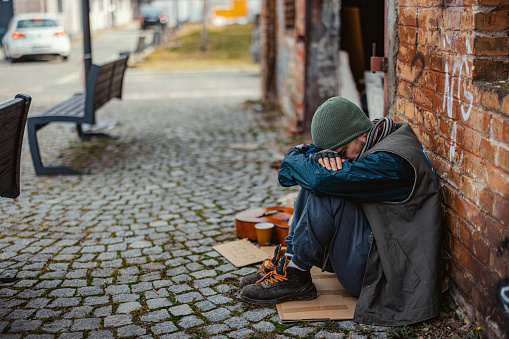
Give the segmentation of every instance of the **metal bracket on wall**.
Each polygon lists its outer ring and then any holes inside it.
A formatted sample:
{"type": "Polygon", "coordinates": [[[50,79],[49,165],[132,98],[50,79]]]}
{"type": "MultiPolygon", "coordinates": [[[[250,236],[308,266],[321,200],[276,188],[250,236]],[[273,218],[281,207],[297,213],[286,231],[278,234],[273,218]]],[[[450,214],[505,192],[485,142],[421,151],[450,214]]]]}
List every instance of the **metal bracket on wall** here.
{"type": "Polygon", "coordinates": [[[371,70],[373,73],[379,71],[386,73],[387,71],[387,65],[388,61],[386,57],[377,57],[376,54],[376,43],[373,43],[373,51],[371,59],[370,57],[370,62],[371,70]]]}

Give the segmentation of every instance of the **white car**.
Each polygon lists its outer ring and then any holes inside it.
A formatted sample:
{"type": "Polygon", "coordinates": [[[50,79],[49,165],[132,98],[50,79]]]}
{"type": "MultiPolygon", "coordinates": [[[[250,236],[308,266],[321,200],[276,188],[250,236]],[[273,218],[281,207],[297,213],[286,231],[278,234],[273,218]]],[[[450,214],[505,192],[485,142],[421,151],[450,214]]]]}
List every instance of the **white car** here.
{"type": "Polygon", "coordinates": [[[4,54],[6,59],[13,61],[18,60],[25,56],[33,56],[37,55],[50,56],[61,56],[63,60],[67,60],[71,50],[70,40],[63,27],[58,22],[55,15],[47,13],[26,13],[14,16],[11,20],[7,30],[2,40],[4,54]]]}

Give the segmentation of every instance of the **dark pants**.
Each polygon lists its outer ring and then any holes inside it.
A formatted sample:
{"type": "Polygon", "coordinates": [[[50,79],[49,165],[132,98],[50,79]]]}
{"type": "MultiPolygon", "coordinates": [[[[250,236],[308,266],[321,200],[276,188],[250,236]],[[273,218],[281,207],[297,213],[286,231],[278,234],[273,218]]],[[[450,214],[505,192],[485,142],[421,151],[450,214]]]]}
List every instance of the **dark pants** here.
{"type": "Polygon", "coordinates": [[[327,256],[341,285],[352,295],[359,296],[372,240],[371,229],[360,205],[354,202],[335,197],[315,195],[309,191],[301,189],[295,203],[293,219],[290,226],[289,233],[285,240],[288,245],[286,252],[293,255],[291,260],[302,269],[309,269],[313,266],[324,267],[327,263],[327,256]]]}

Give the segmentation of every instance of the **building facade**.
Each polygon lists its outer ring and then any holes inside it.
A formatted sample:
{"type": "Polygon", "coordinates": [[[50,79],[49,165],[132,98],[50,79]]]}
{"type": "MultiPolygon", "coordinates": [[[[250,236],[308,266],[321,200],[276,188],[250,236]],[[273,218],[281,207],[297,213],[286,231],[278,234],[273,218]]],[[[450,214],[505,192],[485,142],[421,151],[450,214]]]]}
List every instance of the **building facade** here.
{"type": "Polygon", "coordinates": [[[283,111],[290,129],[308,132],[314,111],[328,97],[345,93],[345,88],[355,89],[361,106],[371,118],[379,107],[384,115],[410,124],[418,136],[435,169],[443,195],[442,252],[444,289],[472,320],[481,325],[483,333],[489,338],[505,338],[509,332],[509,37],[509,0],[375,0],[371,1],[327,0],[264,0],[261,13],[261,55],[263,100],[268,104],[278,104],[283,111]],[[374,93],[380,95],[374,104],[368,104],[374,93]],[[371,72],[371,61],[377,73],[371,72]],[[380,58],[371,60],[373,54],[380,58]]]}

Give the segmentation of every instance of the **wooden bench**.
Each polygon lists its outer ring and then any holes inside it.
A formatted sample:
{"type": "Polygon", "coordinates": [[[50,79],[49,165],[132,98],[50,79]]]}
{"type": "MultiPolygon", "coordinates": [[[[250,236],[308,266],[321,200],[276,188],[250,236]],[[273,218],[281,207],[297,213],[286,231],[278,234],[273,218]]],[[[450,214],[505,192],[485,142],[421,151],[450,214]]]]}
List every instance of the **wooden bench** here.
{"type": "Polygon", "coordinates": [[[79,174],[84,173],[66,166],[54,166],[50,167],[43,166],[38,144],[37,135],[37,131],[51,122],[68,122],[75,123],[78,134],[81,140],[88,140],[94,137],[111,138],[111,136],[103,133],[89,132],[84,132],[81,124],[89,124],[94,125],[96,122],[96,111],[111,99],[116,98],[121,99],[122,93],[124,74],[127,67],[127,55],[115,60],[99,65],[94,64],[90,69],[85,92],[77,94],[37,115],[30,116],[27,121],[27,130],[31,154],[36,175],[61,174],[79,174]]]}
{"type": "MultiPolygon", "coordinates": [[[[17,94],[14,99],[3,104],[0,104],[0,196],[7,198],[15,198],[19,196],[20,192],[20,165],[22,144],[24,131],[31,100],[30,96],[22,94],[17,94]]],[[[2,273],[0,276],[0,283],[8,283],[15,281],[15,275],[2,273]]]]}

